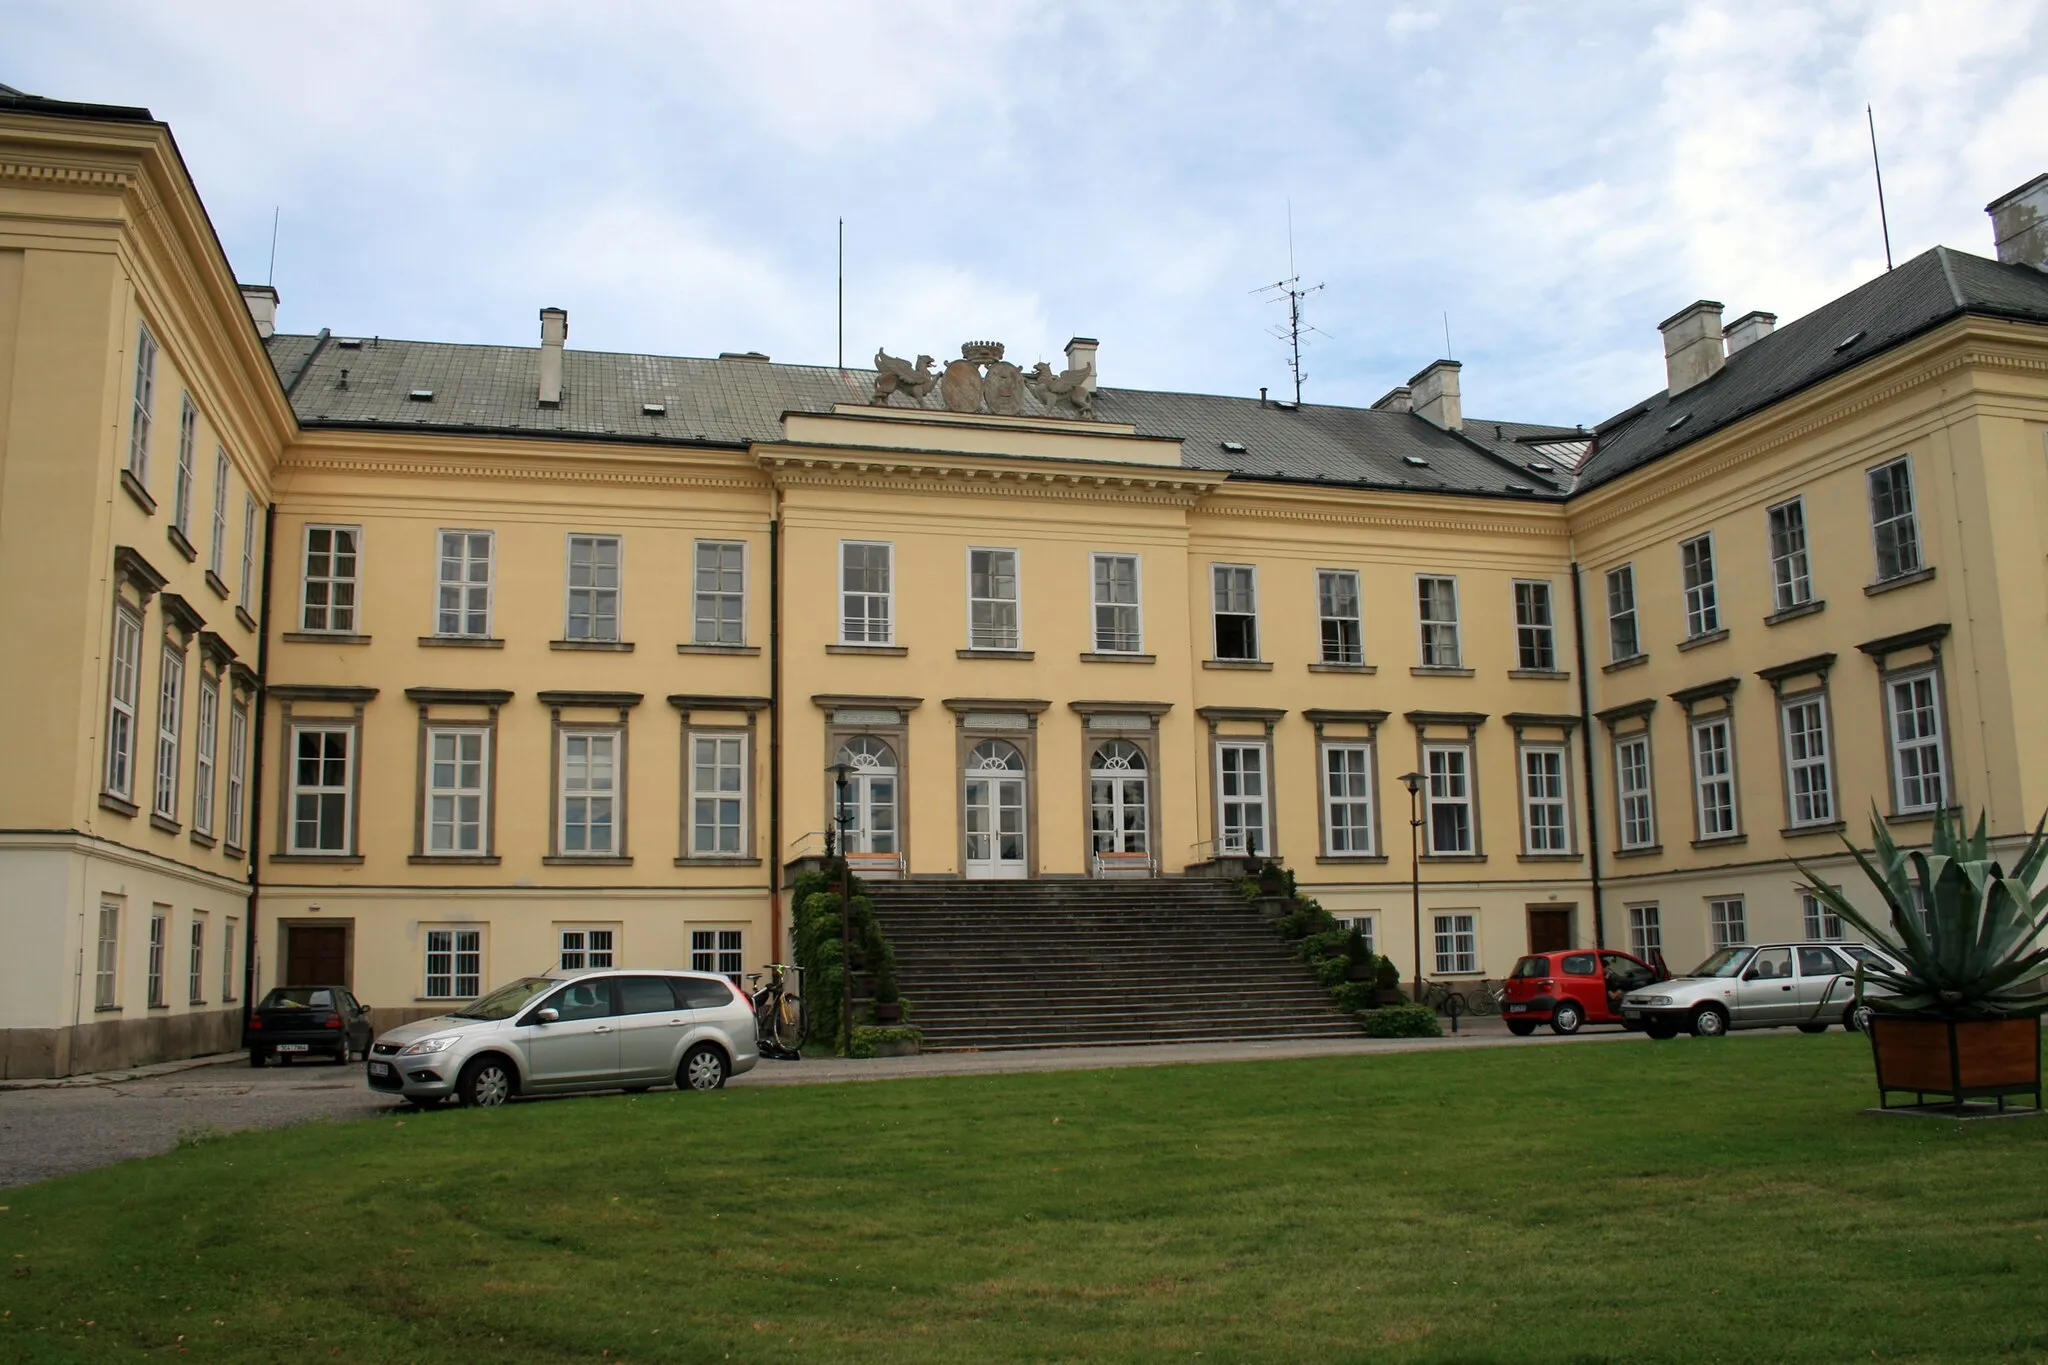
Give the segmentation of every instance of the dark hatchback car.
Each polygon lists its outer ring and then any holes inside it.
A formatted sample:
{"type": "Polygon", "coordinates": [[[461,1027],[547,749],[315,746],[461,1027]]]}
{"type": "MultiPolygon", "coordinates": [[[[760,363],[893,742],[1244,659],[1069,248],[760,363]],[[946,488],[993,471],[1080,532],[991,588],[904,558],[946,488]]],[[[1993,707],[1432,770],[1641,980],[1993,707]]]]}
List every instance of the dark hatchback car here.
{"type": "Polygon", "coordinates": [[[251,1067],[261,1067],[273,1055],[287,1063],[302,1055],[318,1055],[346,1064],[351,1058],[367,1055],[374,1035],[368,1010],[345,987],[312,985],[274,988],[260,1000],[248,1020],[244,1037],[251,1067]]]}
{"type": "Polygon", "coordinates": [[[1668,974],[1625,952],[1605,949],[1580,949],[1526,955],[1518,961],[1507,981],[1502,1010],[1508,1029],[1518,1036],[1527,1036],[1545,1022],[1558,1034],[1573,1034],[1586,1024],[1619,1024],[1632,1030],[1642,1027],[1623,1018],[1622,1001],[1626,993],[1668,978],[1668,974]]]}

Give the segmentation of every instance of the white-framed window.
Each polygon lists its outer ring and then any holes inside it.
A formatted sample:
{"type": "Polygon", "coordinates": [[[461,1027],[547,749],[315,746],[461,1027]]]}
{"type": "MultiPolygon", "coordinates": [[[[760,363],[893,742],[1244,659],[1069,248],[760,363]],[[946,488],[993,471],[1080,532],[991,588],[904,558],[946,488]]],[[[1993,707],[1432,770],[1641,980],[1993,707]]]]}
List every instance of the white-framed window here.
{"type": "Polygon", "coordinates": [[[438,532],[438,566],[435,631],[439,636],[485,638],[491,635],[494,531],[442,530],[438,532]]]}
{"type": "Polygon", "coordinates": [[[1618,662],[1638,657],[1642,653],[1638,623],[1633,564],[1625,564],[1605,574],[1606,584],[1611,661],[1618,662]]]}
{"type": "Polygon", "coordinates": [[[1802,892],[1800,897],[1803,915],[1804,935],[1807,939],[1828,941],[1841,940],[1844,936],[1841,918],[1821,898],[1809,892],[1802,892]]]}
{"type": "Polygon", "coordinates": [[[225,919],[223,926],[221,959],[222,965],[222,979],[221,1000],[225,1003],[232,1003],[237,999],[238,979],[236,969],[238,954],[240,923],[238,918],[230,917],[225,919]]]}
{"type": "Polygon", "coordinates": [[[1698,828],[1701,840],[1738,834],[1735,785],[1733,775],[1733,736],[1730,718],[1726,714],[1694,722],[1691,728],[1698,828]]]}
{"type": "MultiPolygon", "coordinates": [[[[224,572],[227,525],[227,509],[229,478],[229,462],[224,448],[217,447],[215,469],[215,492],[213,505],[209,551],[209,570],[216,579],[222,579],[224,572]]],[[[225,590],[224,579],[221,586],[225,590]]]]}
{"type": "Polygon", "coordinates": [[[95,955],[95,1009],[109,1010],[118,1008],[119,933],[121,906],[113,902],[102,902],[99,909],[95,955]]]}
{"type": "Polygon", "coordinates": [[[1439,976],[1477,973],[1479,969],[1476,938],[1476,915],[1469,912],[1436,913],[1433,917],[1434,958],[1434,974],[1439,976]]]}
{"type": "Polygon", "coordinates": [[[1828,735],[1826,698],[1823,692],[1784,699],[1781,706],[1789,817],[1793,827],[1832,824],[1837,818],[1828,735]]]}
{"type": "Polygon", "coordinates": [[[1013,549],[969,548],[968,555],[968,648],[979,650],[1016,650],[1021,648],[1018,552],[1013,549]]]}
{"type": "Polygon", "coordinates": [[[1937,669],[1929,668],[1885,679],[1886,708],[1896,811],[1901,814],[1940,810],[1947,802],[1946,759],[1941,709],[1940,680],[1937,669]]]}
{"type": "Polygon", "coordinates": [[[218,733],[218,681],[202,669],[198,690],[198,711],[195,736],[194,798],[192,824],[197,833],[213,834],[215,801],[215,779],[218,733]]]}
{"type": "Polygon", "coordinates": [[[291,814],[286,846],[292,854],[348,854],[353,848],[353,728],[347,725],[295,725],[292,735],[291,814]]]}
{"type": "Polygon", "coordinates": [[[1654,962],[1656,954],[1661,953],[1661,920],[1660,907],[1654,904],[1628,906],[1629,937],[1631,954],[1646,962],[1654,962]]]}
{"type": "Polygon", "coordinates": [[[166,642],[161,659],[157,734],[156,738],[153,813],[166,819],[176,819],[178,807],[179,768],[182,730],[182,705],[185,659],[184,650],[166,642]]]}
{"type": "Polygon", "coordinates": [[[1710,533],[1682,543],[1680,547],[1682,577],[1688,637],[1695,638],[1712,633],[1720,628],[1717,587],[1715,575],[1712,537],[1710,533]]]}
{"type": "Polygon", "coordinates": [[[109,681],[109,698],[104,783],[106,792],[126,800],[133,799],[142,621],[125,603],[117,603],[114,614],[109,681]]]}
{"type": "Polygon", "coordinates": [[[610,928],[579,928],[562,928],[559,935],[560,943],[559,966],[561,970],[609,969],[615,966],[615,931],[610,928]]]}
{"type": "Polygon", "coordinates": [[[482,856],[490,847],[488,824],[489,731],[474,727],[432,727],[427,732],[428,749],[425,800],[425,828],[421,846],[427,855],[482,856]]]}
{"type": "Polygon", "coordinates": [[[1712,947],[1716,949],[1742,944],[1747,941],[1744,898],[1737,896],[1709,899],[1708,904],[1712,947]]]}
{"type": "Polygon", "coordinates": [[[188,1002],[192,1004],[204,1004],[204,984],[205,948],[207,921],[204,913],[195,911],[190,924],[188,963],[188,1002]]]}
{"type": "Polygon", "coordinates": [[[146,487],[148,481],[150,436],[153,419],[153,395],[158,346],[144,322],[138,326],[138,333],[133,391],[130,442],[128,454],[128,471],[146,487]]]}
{"type": "Polygon", "coordinates": [[[1319,570],[1317,574],[1317,600],[1320,629],[1321,661],[1328,664],[1359,665],[1364,664],[1361,599],[1358,572],[1349,570],[1319,570]]]}
{"type": "Polygon", "coordinates": [[[1262,742],[1218,741],[1216,758],[1219,817],[1219,852],[1264,856],[1269,850],[1267,749],[1262,742]]]}
{"type": "Polygon", "coordinates": [[[1651,773],[1650,739],[1646,732],[1619,738],[1614,745],[1616,776],[1618,841],[1621,848],[1627,850],[1653,847],[1657,843],[1651,773]]]}
{"type": "Polygon", "coordinates": [[[1878,582],[1915,572],[1923,566],[1917,522],[1910,457],[1904,456],[1868,470],[1867,480],[1878,582]]]}
{"type": "Polygon", "coordinates": [[[1522,670],[1550,672],[1557,669],[1552,587],[1548,581],[1517,580],[1513,584],[1516,627],[1518,668],[1522,670]]]}
{"type": "Polygon", "coordinates": [[[257,532],[257,503],[253,493],[245,493],[238,601],[246,610],[255,607],[253,595],[257,532]]]}
{"type": "Polygon", "coordinates": [[[620,640],[620,596],[621,540],[618,536],[570,534],[567,539],[565,640],[613,642],[620,640]]]}
{"type": "Polygon", "coordinates": [[[695,734],[691,735],[690,793],[690,852],[692,857],[736,857],[744,855],[744,805],[747,793],[746,738],[739,734],[695,734]]]}
{"type": "Polygon", "coordinates": [[[1213,657],[1219,660],[1258,660],[1259,656],[1256,569],[1248,565],[1212,564],[1213,657]]]}
{"type": "Polygon", "coordinates": [[[173,504],[173,524],[180,534],[189,538],[193,494],[196,477],[196,462],[197,410],[189,394],[182,395],[173,504]]]}
{"type": "Polygon", "coordinates": [[[558,847],[564,856],[616,856],[619,850],[617,813],[618,785],[618,762],[621,734],[617,729],[599,730],[564,730],[561,735],[559,811],[560,823],[558,847]]]}
{"type": "MultiPolygon", "coordinates": [[[[304,553],[300,629],[305,632],[354,633],[358,630],[358,580],[362,530],[361,526],[307,525],[304,530],[304,553]]],[[[245,534],[245,570],[254,536],[245,534]]],[[[245,602],[248,595],[245,572],[245,602]]]]}
{"type": "Polygon", "coordinates": [[[1449,576],[1417,576],[1421,664],[1425,667],[1457,668],[1462,666],[1458,617],[1457,579],[1449,576]]]}
{"type": "Polygon", "coordinates": [[[743,971],[743,931],[736,929],[714,929],[710,930],[691,930],[691,971],[724,973],[736,986],[740,982],[743,971]]]}
{"type": "Polygon", "coordinates": [[[481,991],[482,966],[482,932],[479,928],[429,928],[426,938],[424,996],[431,999],[464,999],[476,997],[481,991]]]}
{"type": "Polygon", "coordinates": [[[1567,750],[1562,746],[1525,746],[1521,751],[1523,814],[1525,848],[1530,855],[1571,853],[1571,837],[1566,790],[1567,750]]]}
{"type": "Polygon", "coordinates": [[[1432,744],[1424,747],[1425,786],[1424,790],[1426,850],[1430,856],[1470,855],[1477,851],[1471,771],[1471,749],[1465,745],[1432,744]]]}
{"type": "Polygon", "coordinates": [[[1372,856],[1376,851],[1374,843],[1373,797],[1373,746],[1366,742],[1327,743],[1322,749],[1325,849],[1330,856],[1372,856]]]}
{"type": "Polygon", "coordinates": [[[228,847],[242,847],[244,824],[246,756],[249,719],[248,704],[240,698],[235,698],[230,705],[224,837],[228,847]]]}
{"type": "Polygon", "coordinates": [[[1774,610],[1782,612],[1810,603],[1813,599],[1803,499],[1797,497],[1767,509],[1767,517],[1773,590],[1774,610]]]}
{"type": "Polygon", "coordinates": [[[1141,653],[1143,649],[1139,558],[1134,555],[1098,553],[1091,555],[1093,618],[1093,648],[1096,653],[1141,653]]]}
{"type": "Polygon", "coordinates": [[[887,645],[893,642],[893,544],[884,542],[841,541],[841,643],[887,645]]]}
{"type": "Polygon", "coordinates": [[[147,1005],[153,1009],[167,1005],[166,959],[168,936],[169,907],[160,905],[153,909],[149,924],[146,969],[147,1005]]]}
{"type": "Polygon", "coordinates": [[[1363,940],[1363,946],[1368,953],[1378,955],[1376,924],[1376,914],[1365,913],[1348,916],[1336,916],[1339,929],[1358,932],[1363,940]]]}
{"type": "Polygon", "coordinates": [[[745,588],[746,546],[744,542],[699,540],[694,545],[694,643],[739,646],[745,644],[745,588]]]}

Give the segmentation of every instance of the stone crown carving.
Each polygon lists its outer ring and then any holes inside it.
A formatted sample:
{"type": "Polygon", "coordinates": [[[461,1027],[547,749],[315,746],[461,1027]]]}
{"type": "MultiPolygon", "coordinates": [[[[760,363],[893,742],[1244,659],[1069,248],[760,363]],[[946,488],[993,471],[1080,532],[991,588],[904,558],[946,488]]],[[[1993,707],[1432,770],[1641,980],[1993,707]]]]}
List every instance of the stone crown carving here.
{"type": "Polygon", "coordinates": [[[941,373],[932,373],[932,356],[920,354],[914,365],[878,349],[875,357],[877,376],[871,404],[886,407],[892,394],[900,392],[919,404],[935,385],[946,410],[961,413],[1019,416],[1027,391],[1037,398],[1048,416],[1093,419],[1094,376],[1092,366],[1056,372],[1042,360],[1028,373],[1004,359],[1005,344],[991,341],[964,342],[959,359],[948,362],[941,373]]]}

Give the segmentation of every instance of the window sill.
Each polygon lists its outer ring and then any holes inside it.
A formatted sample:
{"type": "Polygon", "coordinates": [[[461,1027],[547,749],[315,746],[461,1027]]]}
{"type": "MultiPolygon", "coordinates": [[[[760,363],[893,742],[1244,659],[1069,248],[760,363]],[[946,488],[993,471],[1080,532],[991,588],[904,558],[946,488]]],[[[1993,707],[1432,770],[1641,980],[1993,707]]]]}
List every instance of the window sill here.
{"type": "Polygon", "coordinates": [[[210,569],[205,572],[204,579],[208,587],[219,599],[226,600],[230,595],[230,591],[225,583],[214,570],[210,569]]]}
{"type": "Polygon", "coordinates": [[[282,634],[281,639],[286,643],[313,644],[367,645],[372,641],[369,635],[344,632],[321,632],[289,631],[282,634]]]}
{"type": "MultiPolygon", "coordinates": [[[[242,625],[244,629],[253,633],[259,631],[259,624],[247,611],[244,607],[238,605],[235,610],[236,619],[242,625]]],[[[368,637],[363,637],[366,643],[368,637]]]]}
{"type": "Polygon", "coordinates": [[[699,643],[677,643],[676,650],[678,654],[726,655],[754,657],[761,654],[763,650],[759,646],[699,643]]]}
{"type": "Polygon", "coordinates": [[[994,660],[1031,661],[1035,658],[1035,651],[1020,649],[965,648],[956,650],[956,658],[964,660],[994,660]]]}
{"type": "Polygon", "coordinates": [[[1676,647],[1683,652],[1725,641],[1729,638],[1729,628],[1723,627],[1702,634],[1690,637],[1680,642],[1676,647]]]}
{"type": "Polygon", "coordinates": [[[1743,833],[1735,833],[1691,840],[1691,846],[1697,849],[1744,845],[1747,841],[1747,835],[1743,833]]]}
{"type": "Polygon", "coordinates": [[[1614,850],[1611,856],[1616,859],[1649,857],[1662,855],[1663,851],[1661,844],[1650,845],[1630,848],[1621,848],[1614,850]]]}
{"type": "Polygon", "coordinates": [[[1907,812],[1894,812],[1885,817],[1887,824],[1922,822],[1926,821],[1931,822],[1939,815],[1947,815],[1954,818],[1960,818],[1962,814],[1960,806],[1951,806],[1946,808],[1907,812]]]}
{"type": "Polygon", "coordinates": [[[167,1011],[171,1008],[167,1002],[151,1002],[145,1008],[150,1011],[167,1011]]]}
{"type": "Polygon", "coordinates": [[[453,635],[428,635],[418,637],[418,645],[425,647],[446,647],[488,649],[502,649],[505,643],[503,638],[453,635]]]}
{"type": "Polygon", "coordinates": [[[98,803],[101,808],[133,819],[140,814],[139,806],[113,793],[103,792],[98,795],[98,803]]]}
{"type": "Polygon", "coordinates": [[[1647,653],[1637,653],[1637,654],[1613,661],[1603,666],[1602,671],[1606,674],[1611,674],[1647,664],[1649,657],[1647,653]]]}
{"type": "Polygon", "coordinates": [[[1571,864],[1583,862],[1583,855],[1576,853],[1554,853],[1532,854],[1524,853],[1518,855],[1517,861],[1526,864],[1571,864]]]}
{"type": "Polygon", "coordinates": [[[188,1007],[203,1007],[209,1003],[203,999],[192,999],[187,1002],[188,1007]]]}
{"type": "Polygon", "coordinates": [[[123,467],[119,477],[122,488],[145,513],[153,516],[157,506],[155,500],[131,470],[123,467]]]}
{"type": "Polygon", "coordinates": [[[762,865],[762,859],[752,858],[717,856],[692,856],[673,859],[673,865],[679,867],[700,866],[757,867],[762,865]]]}
{"type": "Polygon", "coordinates": [[[420,854],[408,855],[408,864],[418,866],[440,865],[463,866],[500,866],[501,858],[496,855],[420,854]]]}
{"type": "Polygon", "coordinates": [[[222,851],[225,856],[239,861],[245,859],[247,855],[245,849],[231,843],[222,845],[222,851]]]}
{"type": "Polygon", "coordinates": [[[1806,602],[1776,611],[1763,618],[1765,626],[1775,626],[1785,622],[1816,614],[1824,610],[1827,604],[1825,599],[1813,599],[1806,602]]]}
{"type": "Polygon", "coordinates": [[[1552,669],[1518,669],[1510,669],[1507,676],[1511,679],[1526,680],[1569,681],[1572,675],[1567,671],[1552,669]]]}
{"type": "Polygon", "coordinates": [[[117,1014],[123,1012],[123,1007],[116,1005],[95,1005],[95,1014],[117,1014]]]}
{"type": "Polygon", "coordinates": [[[1463,677],[1468,678],[1476,676],[1476,670],[1464,667],[1433,665],[1419,665],[1410,668],[1411,676],[1428,677],[1463,677]]]}
{"type": "Polygon", "coordinates": [[[276,853],[271,855],[269,861],[273,863],[298,864],[325,864],[341,866],[361,865],[365,860],[361,854],[325,853],[276,853]]]}
{"type": "Polygon", "coordinates": [[[1866,596],[1874,596],[1919,583],[1933,580],[1936,576],[1935,566],[1927,566],[1908,573],[1898,575],[1866,585],[1863,591],[1866,596]]]}
{"type": "Polygon", "coordinates": [[[567,867],[574,866],[596,866],[605,867],[632,866],[634,859],[629,855],[604,855],[600,854],[580,855],[547,855],[542,858],[543,865],[567,867]]]}
{"type": "Polygon", "coordinates": [[[1271,662],[1254,659],[1221,659],[1211,658],[1202,661],[1202,667],[1207,670],[1238,671],[1272,671],[1274,666],[1271,662]]]}
{"type": "Polygon", "coordinates": [[[1474,864],[1488,862],[1487,854],[1479,853],[1470,854],[1428,854],[1420,855],[1419,862],[1426,864],[1463,863],[1474,864]]]}
{"type": "Polygon", "coordinates": [[[634,642],[589,640],[551,640],[548,647],[554,651],[628,653],[634,652],[635,648],[634,642]]]}
{"type": "Polygon", "coordinates": [[[842,644],[827,644],[824,651],[829,655],[868,655],[890,657],[905,657],[909,653],[906,646],[882,644],[842,644]]]}
{"type": "Polygon", "coordinates": [[[1119,664],[1140,664],[1148,665],[1156,663],[1156,655],[1147,653],[1103,652],[1084,652],[1079,655],[1080,661],[1086,663],[1119,664]]]}
{"type": "Polygon", "coordinates": [[[1390,859],[1384,855],[1349,854],[1347,855],[1323,855],[1316,858],[1316,864],[1322,866],[1367,865],[1386,865],[1390,859]]]}
{"type": "Polygon", "coordinates": [[[1841,833],[1846,827],[1845,821],[1837,820],[1832,822],[1788,827],[1780,830],[1781,838],[1794,838],[1817,835],[1841,833]]]}
{"type": "Polygon", "coordinates": [[[1358,675],[1375,675],[1378,667],[1364,663],[1312,662],[1307,666],[1310,673],[1332,673],[1358,675]]]}
{"type": "Polygon", "coordinates": [[[197,552],[185,532],[175,525],[169,525],[167,529],[167,538],[175,550],[189,562],[196,562],[197,552]]]}
{"type": "Polygon", "coordinates": [[[215,847],[217,841],[213,835],[195,829],[189,832],[188,837],[192,843],[209,849],[215,847]]]}
{"type": "Polygon", "coordinates": [[[150,823],[153,828],[174,835],[182,831],[183,827],[180,822],[152,811],[150,818],[150,823]]]}

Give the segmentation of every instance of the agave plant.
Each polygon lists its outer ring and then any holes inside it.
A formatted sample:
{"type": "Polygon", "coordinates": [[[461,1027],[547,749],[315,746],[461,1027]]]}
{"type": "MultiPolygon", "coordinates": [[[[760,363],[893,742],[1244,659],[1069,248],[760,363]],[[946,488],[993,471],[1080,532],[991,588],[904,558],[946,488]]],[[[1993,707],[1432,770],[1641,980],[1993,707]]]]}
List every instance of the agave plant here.
{"type": "Polygon", "coordinates": [[[1873,809],[1874,858],[1848,844],[1853,855],[1889,910],[1889,932],[1860,913],[1842,893],[1799,864],[1806,879],[1803,889],[1864,933],[1873,945],[1904,966],[1897,972],[1870,962],[1858,968],[1858,998],[1867,979],[1891,994],[1871,997],[1868,1003],[1880,1012],[1954,1020],[2037,1016],[2048,1011],[2048,989],[2026,987],[2048,971],[2048,946],[2037,946],[2048,927],[2048,884],[2036,888],[2048,859],[2047,814],[2009,873],[1992,857],[1981,814],[1973,834],[1943,814],[1936,817],[1930,851],[1901,851],[1873,809]]]}

